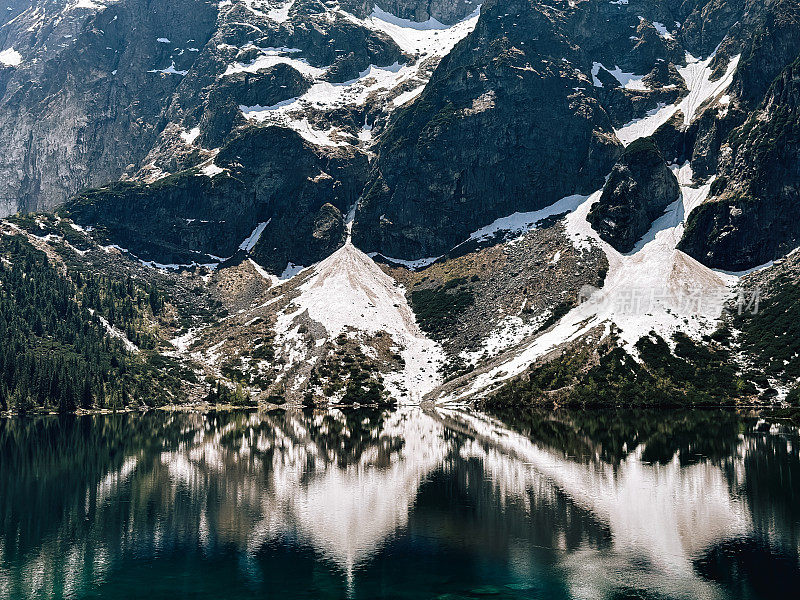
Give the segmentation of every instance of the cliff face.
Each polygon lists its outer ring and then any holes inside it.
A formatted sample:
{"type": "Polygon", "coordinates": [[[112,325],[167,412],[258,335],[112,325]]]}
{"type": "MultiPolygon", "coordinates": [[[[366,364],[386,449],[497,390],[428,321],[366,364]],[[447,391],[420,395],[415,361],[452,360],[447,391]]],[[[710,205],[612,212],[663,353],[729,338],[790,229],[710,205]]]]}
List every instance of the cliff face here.
{"type": "Polygon", "coordinates": [[[604,187],[601,198],[588,215],[588,219],[601,238],[623,253],[631,251],[639,239],[651,228],[652,224],[664,211],[667,207],[679,198],[680,192],[678,181],[667,165],[663,156],[652,141],[645,139],[633,143],[626,149],[613,169],[604,187]]]}
{"type": "Polygon", "coordinates": [[[800,206],[797,190],[800,182],[798,128],[800,33],[800,2],[781,0],[761,4],[749,3],[744,23],[753,34],[739,41],[742,51],[742,58],[723,106],[709,107],[695,145],[695,163],[705,165],[705,175],[716,175],[710,200],[696,209],[690,216],[680,248],[709,266],[735,271],[748,269],[779,258],[798,245],[800,206]]]}
{"type": "Polygon", "coordinates": [[[233,128],[244,121],[238,106],[269,105],[301,95],[310,87],[309,75],[281,63],[271,76],[250,65],[259,57],[303,55],[302,63],[326,72],[325,78],[335,83],[355,78],[372,64],[387,65],[403,60],[401,51],[389,37],[345,18],[327,19],[324,7],[309,10],[309,3],[295,2],[285,22],[267,17],[268,2],[223,5],[211,0],[177,0],[163,3],[150,0],[100,0],[77,3],[71,0],[38,0],[11,4],[0,29],[0,205],[0,216],[15,212],[52,209],[83,188],[103,185],[117,180],[135,178],[159,168],[170,173],[197,162],[177,136],[182,126],[206,125],[200,143],[217,149],[229,136],[233,128]],[[225,77],[231,65],[239,63],[242,69],[225,77]]]}
{"type": "Polygon", "coordinates": [[[339,4],[346,10],[360,16],[370,15],[375,6],[399,18],[417,22],[425,22],[432,18],[443,24],[454,24],[478,9],[482,3],[478,0],[382,0],[378,1],[372,0],[345,0],[339,4]]]}
{"type": "MultiPolygon", "coordinates": [[[[687,67],[696,57],[711,57],[712,81],[721,80],[734,57],[740,57],[729,87],[692,111],[691,123],[674,114],[651,138],[667,161],[690,162],[699,181],[718,175],[710,203],[699,207],[680,247],[707,264],[733,269],[776,256],[793,244],[793,128],[774,128],[794,116],[792,63],[800,54],[799,0],[669,0],[611,3],[605,0],[493,0],[484,4],[478,18],[474,2],[383,0],[376,4],[353,0],[332,7],[314,0],[236,0],[226,3],[197,0],[12,1],[0,19],[0,214],[56,208],[78,192],[123,181],[110,196],[126,208],[117,210],[107,197],[91,215],[160,262],[171,262],[191,251],[221,256],[262,216],[255,182],[270,179],[277,188],[295,190],[294,163],[322,166],[284,206],[298,201],[297,221],[271,233],[279,218],[265,230],[273,249],[252,251],[274,270],[294,260],[310,261],[338,247],[343,239],[343,217],[360,198],[352,227],[354,243],[363,249],[406,260],[441,255],[496,218],[545,208],[562,197],[600,190],[630,138],[625,129],[688,97],[687,67]],[[257,159],[233,195],[242,211],[237,228],[221,229],[236,238],[222,243],[183,227],[145,244],[145,233],[164,235],[161,224],[141,228],[151,217],[125,194],[191,195],[203,201],[177,201],[174,219],[194,219],[193,208],[221,204],[204,198],[239,166],[221,166],[222,150],[261,136],[275,143],[258,149],[276,156],[257,159]],[[214,167],[228,170],[202,185],[185,175],[214,167]],[[338,153],[355,162],[353,168],[328,170],[326,156],[338,153]],[[261,127],[285,129],[298,135],[255,134],[261,127]],[[764,229],[778,233],[775,242],[760,243],[764,229]]],[[[627,166],[619,164],[615,192],[608,191],[594,214],[596,228],[613,221],[617,230],[602,233],[619,248],[628,248],[671,193],[669,176],[650,200],[631,192],[648,176],[621,173],[627,166]]]]}
{"type": "Polygon", "coordinates": [[[771,87],[761,107],[749,117],[745,124],[731,134],[720,161],[719,175],[713,186],[714,198],[692,213],[681,248],[710,266],[733,270],[744,270],[780,257],[800,245],[800,60],[784,70],[771,87]]]}
{"type": "Polygon", "coordinates": [[[211,2],[186,0],[159,4],[145,0],[126,0],[118,2],[92,3],[97,8],[82,8],[76,3],[37,1],[2,26],[0,37],[6,56],[0,77],[0,148],[0,186],[7,201],[4,211],[48,209],[60,204],[80,188],[116,180],[145,156],[163,127],[161,111],[181,80],[181,75],[155,72],[172,66],[171,56],[175,56],[174,70],[188,69],[197,53],[187,51],[189,46],[203,46],[215,28],[217,7],[211,2]]]}
{"type": "Polygon", "coordinates": [[[573,62],[580,59],[563,34],[573,15],[563,13],[551,4],[520,0],[486,5],[475,31],[443,60],[419,99],[394,120],[377,147],[378,157],[356,217],[353,233],[356,245],[394,257],[413,259],[442,253],[491,220],[514,212],[541,209],[560,198],[575,193],[587,193],[599,187],[620,151],[609,117],[596,99],[582,91],[592,84],[573,62]]]}
{"type": "Polygon", "coordinates": [[[223,146],[212,165],[187,170],[149,184],[121,183],[81,194],[62,211],[80,225],[90,226],[143,260],[169,264],[207,264],[231,259],[242,253],[250,253],[269,270],[280,274],[290,263],[307,265],[320,260],[344,244],[344,214],[357,198],[366,176],[367,166],[365,155],[343,149],[318,149],[307,143],[295,132],[277,126],[254,129],[223,146]],[[275,148],[282,148],[280,153],[271,152],[275,148]]]}

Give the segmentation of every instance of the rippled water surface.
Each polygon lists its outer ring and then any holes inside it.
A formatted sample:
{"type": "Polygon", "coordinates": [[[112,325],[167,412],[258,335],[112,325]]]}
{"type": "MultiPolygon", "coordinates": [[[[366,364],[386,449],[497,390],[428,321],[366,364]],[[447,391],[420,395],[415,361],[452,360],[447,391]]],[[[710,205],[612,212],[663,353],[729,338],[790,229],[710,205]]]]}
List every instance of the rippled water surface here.
{"type": "Polygon", "coordinates": [[[419,408],[391,412],[375,410],[214,414],[156,414],[0,420],[0,598],[283,598],[539,598],[556,600],[563,598],[795,598],[800,591],[800,439],[796,428],[723,412],[681,413],[590,413],[530,415],[505,424],[477,413],[419,408]]]}

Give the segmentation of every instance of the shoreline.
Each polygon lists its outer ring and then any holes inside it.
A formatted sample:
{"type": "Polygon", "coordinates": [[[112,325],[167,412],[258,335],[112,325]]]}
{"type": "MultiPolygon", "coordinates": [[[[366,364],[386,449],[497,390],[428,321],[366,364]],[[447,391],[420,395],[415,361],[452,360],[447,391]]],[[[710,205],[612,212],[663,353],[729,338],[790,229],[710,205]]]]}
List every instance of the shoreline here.
{"type": "Polygon", "coordinates": [[[193,402],[184,404],[170,404],[159,406],[144,406],[126,407],[118,409],[80,409],[65,413],[61,413],[57,411],[40,409],[22,413],[15,411],[0,411],[0,418],[17,418],[51,416],[68,416],[73,417],[139,413],[143,414],[155,411],[174,413],[187,413],[206,414],[218,412],[255,411],[269,411],[279,409],[301,410],[306,408],[317,409],[378,408],[393,409],[400,405],[371,404],[323,405],[306,406],[300,403],[287,402],[282,404],[264,403],[249,405],[215,404],[204,402],[193,402]]]}
{"type": "MultiPolygon", "coordinates": [[[[268,403],[245,406],[229,405],[215,405],[201,402],[186,404],[175,404],[152,407],[128,407],[120,409],[81,409],[67,413],[41,410],[22,413],[11,411],[0,412],[0,419],[21,419],[33,417],[67,417],[106,416],[120,414],[145,414],[150,412],[208,414],[217,413],[273,411],[277,409],[294,410],[312,409],[319,410],[374,408],[397,409],[400,405],[389,406],[373,404],[333,405],[308,407],[301,404],[287,403],[281,405],[268,403]]],[[[762,415],[781,420],[800,422],[800,408],[784,406],[769,406],[754,404],[752,405],[711,405],[690,407],[668,406],[662,407],[615,407],[615,412],[668,412],[672,413],[687,412],[714,411],[736,412],[756,416],[762,415]]],[[[572,408],[560,407],[548,411],[553,413],[562,412],[606,412],[606,408],[572,408]]],[[[502,420],[501,416],[489,410],[477,408],[473,405],[467,405],[462,408],[492,415],[502,420]]],[[[533,407],[520,406],[520,412],[533,407]]],[[[422,406],[422,404],[411,404],[410,406],[422,406]]]]}

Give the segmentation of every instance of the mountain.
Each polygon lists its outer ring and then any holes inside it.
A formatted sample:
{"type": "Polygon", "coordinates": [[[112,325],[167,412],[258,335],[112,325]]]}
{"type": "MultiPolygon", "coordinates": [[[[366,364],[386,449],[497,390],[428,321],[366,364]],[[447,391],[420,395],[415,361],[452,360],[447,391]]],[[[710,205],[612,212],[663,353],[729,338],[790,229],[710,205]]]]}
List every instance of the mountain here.
{"type": "MultiPolygon", "coordinates": [[[[741,301],[767,289],[777,315],[793,314],[795,253],[800,241],[797,115],[800,62],[800,0],[542,0],[437,1],[197,0],[38,0],[10,3],[0,19],[0,210],[6,234],[24,241],[2,251],[11,271],[25,244],[43,252],[65,284],[79,286],[86,273],[144,281],[165,297],[165,315],[147,312],[130,322],[130,336],[153,335],[152,355],[133,357],[166,377],[177,363],[195,375],[182,392],[184,398],[250,397],[272,402],[496,399],[500,402],[586,401],[605,382],[621,398],[706,403],[794,398],[796,353],[780,353],[753,332],[761,312],[739,311],[741,301]],[[775,365],[779,353],[786,365],[758,374],[759,359],[775,365]]],[[[796,347],[789,330],[767,328],[790,350],[796,347]]]]}

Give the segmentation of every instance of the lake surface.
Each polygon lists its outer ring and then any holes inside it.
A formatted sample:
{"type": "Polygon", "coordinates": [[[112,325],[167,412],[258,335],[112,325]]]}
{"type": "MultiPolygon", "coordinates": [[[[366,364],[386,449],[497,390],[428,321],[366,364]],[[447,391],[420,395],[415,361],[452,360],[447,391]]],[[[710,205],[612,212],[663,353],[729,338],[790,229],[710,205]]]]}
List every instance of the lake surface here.
{"type": "Polygon", "coordinates": [[[214,598],[409,598],[440,599],[478,598],[607,599],[640,598],[792,598],[800,593],[800,440],[797,429],[725,412],[532,414],[506,424],[477,413],[415,408],[396,411],[366,410],[214,414],[156,414],[0,420],[0,598],[214,598]]]}

